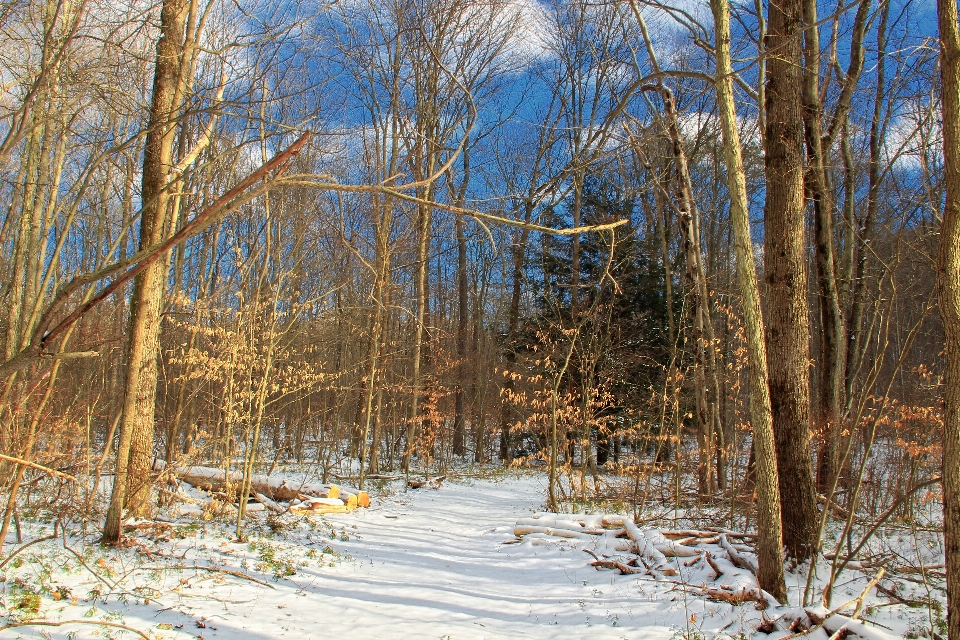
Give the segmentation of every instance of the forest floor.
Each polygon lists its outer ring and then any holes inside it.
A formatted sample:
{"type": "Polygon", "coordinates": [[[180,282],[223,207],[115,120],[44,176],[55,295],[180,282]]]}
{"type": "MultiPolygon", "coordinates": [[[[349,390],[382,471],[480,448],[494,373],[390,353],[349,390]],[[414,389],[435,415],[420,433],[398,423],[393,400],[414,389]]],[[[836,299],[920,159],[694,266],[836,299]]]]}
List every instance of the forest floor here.
{"type": "MultiPolygon", "coordinates": [[[[672,577],[594,569],[583,540],[527,537],[520,541],[514,534],[515,521],[543,510],[546,474],[525,472],[445,481],[438,489],[400,490],[400,483],[385,483],[370,508],[338,514],[265,518],[265,511],[251,515],[247,542],[237,542],[229,519],[206,519],[193,504],[176,507],[156,521],[137,524],[124,549],[104,549],[96,544],[96,532],[76,532],[27,547],[1,570],[0,637],[265,639],[396,638],[646,638],[654,639],[781,638],[791,635],[784,627],[802,611],[795,607],[758,610],[753,602],[738,604],[707,599],[702,587],[715,577],[705,562],[687,567],[684,558],[671,558],[679,572],[672,577]],[[769,634],[758,631],[765,619],[779,619],[781,627],[769,634]],[[62,626],[37,626],[38,621],[62,626]]],[[[925,637],[935,624],[943,594],[927,580],[915,577],[881,583],[895,598],[872,589],[866,595],[861,638],[925,637]]],[[[847,570],[836,585],[836,605],[860,595],[876,570],[847,570]]],[[[725,563],[722,582],[732,589],[750,585],[752,574],[725,563]]],[[[786,576],[794,605],[798,604],[807,573],[801,570],[786,576]]],[[[51,534],[52,526],[33,521],[23,523],[25,541],[51,534]]],[[[905,557],[924,545],[915,535],[899,544],[905,557]]],[[[824,639],[831,635],[819,630],[807,637],[824,639]]],[[[614,553],[594,545],[595,554],[614,553]]],[[[926,566],[935,555],[919,559],[926,566]]]]}

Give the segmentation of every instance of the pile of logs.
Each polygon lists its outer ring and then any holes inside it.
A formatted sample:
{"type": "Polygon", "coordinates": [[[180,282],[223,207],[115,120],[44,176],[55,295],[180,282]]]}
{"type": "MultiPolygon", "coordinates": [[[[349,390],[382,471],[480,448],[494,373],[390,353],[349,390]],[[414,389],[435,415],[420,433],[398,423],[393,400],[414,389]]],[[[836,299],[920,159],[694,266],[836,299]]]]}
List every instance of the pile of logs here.
{"type": "Polygon", "coordinates": [[[576,542],[594,559],[589,564],[599,570],[615,570],[622,574],[644,574],[665,582],[673,589],[679,588],[715,602],[725,602],[734,606],[752,603],[760,610],[778,607],[776,618],[768,618],[764,613],[759,631],[802,635],[821,628],[836,637],[851,635],[867,640],[891,640],[891,636],[857,621],[865,596],[877,586],[883,570],[869,583],[856,601],[857,607],[852,617],[841,615],[840,610],[827,611],[812,607],[781,607],[771,595],[760,589],[756,577],[758,568],[754,550],[755,536],[718,527],[707,527],[703,530],[674,530],[639,527],[627,516],[604,514],[565,514],[543,512],[517,520],[513,531],[519,540],[528,538],[576,542]]]}
{"type": "MultiPolygon", "coordinates": [[[[370,506],[370,498],[366,491],[348,489],[339,485],[298,482],[280,477],[270,477],[259,475],[254,475],[250,478],[251,498],[261,503],[268,509],[277,513],[287,512],[311,514],[346,512],[357,508],[370,506]]],[[[193,466],[175,472],[182,481],[202,490],[221,492],[226,491],[228,477],[223,469],[209,467],[193,466]]],[[[234,489],[242,484],[243,476],[238,472],[230,472],[229,483],[234,489]]]]}

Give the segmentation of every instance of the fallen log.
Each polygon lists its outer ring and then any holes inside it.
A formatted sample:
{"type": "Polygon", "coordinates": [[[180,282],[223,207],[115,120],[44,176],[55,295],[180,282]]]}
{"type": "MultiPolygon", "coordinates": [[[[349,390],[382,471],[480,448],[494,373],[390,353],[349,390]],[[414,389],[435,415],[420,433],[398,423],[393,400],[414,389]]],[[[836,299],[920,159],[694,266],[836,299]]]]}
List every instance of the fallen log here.
{"type": "MultiPolygon", "coordinates": [[[[251,491],[261,494],[274,501],[290,501],[302,496],[336,499],[345,493],[354,497],[351,501],[355,507],[370,507],[369,494],[365,491],[347,492],[337,485],[301,482],[297,482],[281,477],[269,477],[261,475],[253,475],[250,479],[251,491]]],[[[194,466],[174,471],[183,481],[206,491],[224,491],[227,477],[223,469],[211,467],[194,466]]],[[[230,472],[228,482],[236,488],[244,478],[240,472],[230,472]]]]}
{"type": "Polygon", "coordinates": [[[605,529],[586,528],[579,522],[548,518],[522,518],[517,520],[516,525],[523,526],[546,527],[557,529],[565,529],[591,535],[601,535],[605,533],[605,529]]]}
{"type": "Polygon", "coordinates": [[[677,557],[689,557],[696,556],[700,554],[699,550],[684,546],[674,541],[669,540],[661,533],[657,530],[653,529],[647,529],[642,531],[644,537],[652,543],[664,556],[677,557]]]}
{"type": "Polygon", "coordinates": [[[530,517],[537,520],[548,519],[576,522],[580,523],[583,527],[610,529],[619,529],[623,527],[623,523],[625,516],[614,514],[561,513],[550,512],[537,512],[530,517]]]}
{"type": "Polygon", "coordinates": [[[664,554],[656,548],[654,544],[644,536],[643,532],[629,519],[624,519],[624,527],[628,536],[632,541],[636,547],[634,551],[637,555],[644,557],[651,561],[653,568],[661,572],[665,575],[672,576],[678,575],[678,571],[670,566],[664,554]]]}
{"type": "Polygon", "coordinates": [[[535,533],[548,535],[556,537],[575,539],[581,539],[588,540],[592,538],[589,535],[567,529],[546,527],[542,526],[520,525],[516,525],[514,531],[514,535],[518,537],[535,533]]]}
{"type": "Polygon", "coordinates": [[[758,572],[758,568],[756,562],[744,556],[736,549],[731,545],[727,539],[727,534],[721,534],[719,544],[726,552],[732,564],[737,567],[751,571],[755,576],[758,572]]]}
{"type": "MultiPolygon", "coordinates": [[[[283,478],[272,478],[260,475],[254,475],[250,478],[251,490],[262,494],[276,501],[288,501],[294,499],[300,494],[307,494],[319,497],[329,497],[330,486],[326,485],[306,483],[295,483],[283,478]]],[[[208,467],[194,466],[174,471],[182,480],[198,488],[208,491],[221,491],[225,489],[228,478],[223,469],[208,467]]],[[[236,488],[243,480],[243,475],[238,472],[230,472],[229,477],[229,483],[236,488]]]]}

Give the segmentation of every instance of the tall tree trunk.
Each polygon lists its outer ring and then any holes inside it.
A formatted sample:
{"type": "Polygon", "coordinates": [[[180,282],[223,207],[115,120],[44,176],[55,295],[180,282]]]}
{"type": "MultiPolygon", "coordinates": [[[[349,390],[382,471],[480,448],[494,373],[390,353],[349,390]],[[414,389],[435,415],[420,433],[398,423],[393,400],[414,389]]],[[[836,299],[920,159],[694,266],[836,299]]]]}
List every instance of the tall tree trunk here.
{"type": "Polygon", "coordinates": [[[815,245],[819,308],[822,328],[821,347],[818,365],[820,383],[817,421],[821,426],[822,444],[818,461],[817,485],[823,491],[829,486],[837,462],[840,408],[843,385],[843,322],[840,310],[833,247],[834,196],[825,164],[824,154],[830,154],[830,147],[824,148],[821,138],[821,108],[819,92],[820,47],[816,0],[803,0],[805,24],[803,82],[803,114],[808,164],[806,179],[814,210],[815,245]]]}
{"type": "MultiPolygon", "coordinates": [[[[526,247],[529,236],[529,229],[525,227],[520,230],[520,236],[514,245],[512,254],[511,295],[508,313],[507,344],[505,357],[507,370],[512,370],[512,365],[516,362],[515,344],[519,323],[521,294],[526,247]]],[[[500,430],[500,456],[503,463],[508,463],[512,457],[510,433],[512,413],[511,408],[511,401],[509,397],[503,397],[501,401],[500,430]]],[[[532,218],[534,206],[533,202],[529,200],[524,204],[524,222],[529,223],[532,218]]],[[[508,375],[505,380],[503,389],[509,394],[514,388],[512,377],[508,375]]]]}
{"type": "Polygon", "coordinates": [[[941,76],[944,165],[946,193],[937,264],[940,311],[945,334],[945,352],[943,460],[943,513],[947,585],[948,640],[960,640],[960,35],[956,0],[938,0],[938,10],[941,50],[941,76]]]}
{"type": "Polygon", "coordinates": [[[756,454],[756,480],[758,499],[758,581],[760,586],[782,602],[787,600],[782,559],[781,509],[768,377],[762,311],[753,253],[744,170],[734,102],[730,48],[729,6],[726,0],[711,0],[715,26],[716,54],[716,91],[724,145],[731,220],[733,226],[737,281],[744,306],[744,327],[747,340],[750,412],[753,429],[753,449],[756,454]]]}
{"type": "MultiPolygon", "coordinates": [[[[427,287],[428,277],[430,237],[432,212],[429,206],[420,205],[418,209],[418,228],[417,261],[415,275],[416,310],[414,317],[414,338],[411,379],[411,396],[406,434],[406,444],[402,463],[404,472],[409,472],[413,454],[419,419],[419,398],[421,383],[422,350],[424,338],[428,292],[427,287]]],[[[428,188],[425,201],[431,197],[428,188]]],[[[433,171],[428,171],[426,175],[431,175],[433,171]]]]}
{"type": "Polygon", "coordinates": [[[672,91],[662,84],[646,87],[660,92],[664,105],[664,114],[672,148],[672,153],[678,176],[678,205],[686,265],[693,330],[691,336],[695,355],[694,382],[697,413],[699,460],[698,468],[699,488],[702,498],[715,493],[715,437],[719,430],[719,384],[716,365],[715,338],[709,306],[710,300],[699,233],[699,214],[694,202],[691,178],[681,136],[675,98],[672,91]]]}
{"type": "Polygon", "coordinates": [[[469,306],[467,274],[467,250],[462,216],[457,215],[455,219],[458,253],[457,275],[458,279],[458,322],[456,343],[458,360],[457,379],[455,397],[455,410],[453,440],[453,454],[461,457],[465,452],[466,422],[465,391],[469,378],[469,366],[467,362],[467,338],[469,315],[469,306]]]}
{"type": "Polygon", "coordinates": [[[372,424],[376,428],[380,410],[381,396],[377,395],[376,418],[374,414],[374,397],[378,392],[378,375],[380,364],[381,346],[384,333],[386,313],[386,298],[389,279],[391,258],[390,235],[393,202],[386,198],[377,198],[378,214],[376,236],[376,264],[374,278],[373,302],[375,309],[371,324],[367,358],[368,366],[365,387],[364,423],[360,444],[360,461],[359,488],[364,489],[365,473],[367,469],[366,461],[369,456],[369,469],[375,469],[379,467],[376,460],[377,452],[378,429],[374,429],[373,443],[367,456],[366,447],[372,424]]]}
{"type": "Polygon", "coordinates": [[[868,186],[866,212],[857,232],[853,272],[850,287],[850,309],[847,333],[845,392],[848,404],[854,396],[854,389],[865,349],[863,330],[863,320],[867,289],[865,276],[870,244],[873,235],[880,194],[879,190],[882,183],[881,166],[883,150],[884,122],[883,108],[887,95],[885,80],[886,41],[890,2],[883,2],[880,11],[880,20],[877,31],[877,50],[882,53],[877,60],[877,84],[875,92],[873,113],[870,124],[868,186]]]}
{"type": "MultiPolygon", "coordinates": [[[[469,316],[469,296],[467,266],[467,247],[464,226],[463,216],[455,215],[455,227],[457,246],[458,321],[456,343],[458,363],[457,368],[457,379],[455,385],[455,412],[452,448],[454,455],[461,456],[465,454],[466,428],[466,391],[470,378],[470,368],[467,351],[469,316]]],[[[470,148],[467,140],[462,153],[463,161],[463,171],[459,189],[455,189],[452,172],[448,173],[448,187],[455,205],[462,208],[470,177],[470,148]]]]}
{"type": "Polygon", "coordinates": [[[790,556],[802,561],[809,557],[816,545],[816,499],[809,441],[810,427],[809,371],[809,325],[806,306],[807,285],[804,254],[804,128],[801,97],[802,39],[802,0],[771,0],[768,9],[765,160],[766,185],[764,270],[767,287],[768,322],[766,328],[770,397],[777,452],[784,542],[790,556]]]}
{"type": "MultiPolygon", "coordinates": [[[[149,478],[153,445],[160,311],[169,259],[164,258],[156,261],[135,278],[133,289],[120,440],[117,453],[117,467],[113,489],[104,527],[103,543],[114,544],[120,541],[122,513],[125,508],[142,515],[149,508],[150,486],[149,478]]],[[[176,116],[179,109],[181,73],[180,69],[186,19],[190,3],[186,0],[164,0],[161,12],[161,35],[158,42],[149,127],[145,145],[141,197],[143,208],[141,214],[140,247],[145,248],[161,241],[168,229],[167,211],[171,196],[166,189],[166,181],[172,166],[176,116]]]]}

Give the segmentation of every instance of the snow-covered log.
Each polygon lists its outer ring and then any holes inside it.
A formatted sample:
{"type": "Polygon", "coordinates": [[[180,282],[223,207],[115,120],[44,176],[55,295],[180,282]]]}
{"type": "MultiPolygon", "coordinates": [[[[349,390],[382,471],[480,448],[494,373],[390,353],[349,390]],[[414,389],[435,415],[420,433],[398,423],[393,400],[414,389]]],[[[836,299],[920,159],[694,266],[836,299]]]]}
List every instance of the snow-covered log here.
{"type": "Polygon", "coordinates": [[[700,555],[700,551],[683,545],[677,542],[669,540],[659,531],[655,529],[647,529],[642,531],[644,537],[648,540],[653,543],[657,550],[661,552],[664,556],[673,557],[690,557],[700,555]]]}
{"type": "Polygon", "coordinates": [[[618,529],[622,528],[625,516],[614,514],[559,513],[551,512],[538,512],[530,516],[534,519],[540,520],[542,519],[578,522],[583,526],[587,528],[618,529]]]}
{"type": "Polygon", "coordinates": [[[755,574],[759,573],[756,561],[743,555],[736,549],[730,543],[727,539],[727,534],[721,534],[719,542],[720,546],[725,550],[732,564],[740,568],[747,569],[755,574]]]}
{"type": "Polygon", "coordinates": [[[261,493],[255,493],[255,497],[259,503],[263,504],[266,508],[275,513],[284,513],[285,509],[279,505],[274,501],[261,493]]]}
{"type": "Polygon", "coordinates": [[[633,541],[636,546],[635,553],[640,556],[647,559],[651,562],[653,568],[661,572],[665,575],[677,575],[677,571],[670,566],[667,559],[633,522],[625,518],[623,524],[629,538],[633,541]]]}
{"type": "Polygon", "coordinates": [[[557,529],[565,529],[591,535],[601,535],[606,531],[601,528],[588,528],[579,522],[564,519],[543,517],[541,518],[522,518],[517,520],[516,525],[540,527],[547,527],[557,529]]]}
{"type": "Polygon", "coordinates": [[[867,625],[862,622],[843,615],[835,614],[826,617],[829,613],[823,606],[814,608],[806,608],[805,610],[810,619],[816,624],[822,624],[824,629],[833,636],[839,632],[839,637],[843,637],[843,630],[855,635],[864,640],[892,640],[899,637],[867,625]]]}
{"type": "Polygon", "coordinates": [[[519,524],[515,526],[514,535],[520,537],[530,534],[543,534],[557,537],[588,540],[592,538],[589,535],[568,529],[560,528],[554,528],[542,526],[524,525],[519,524]]]}

